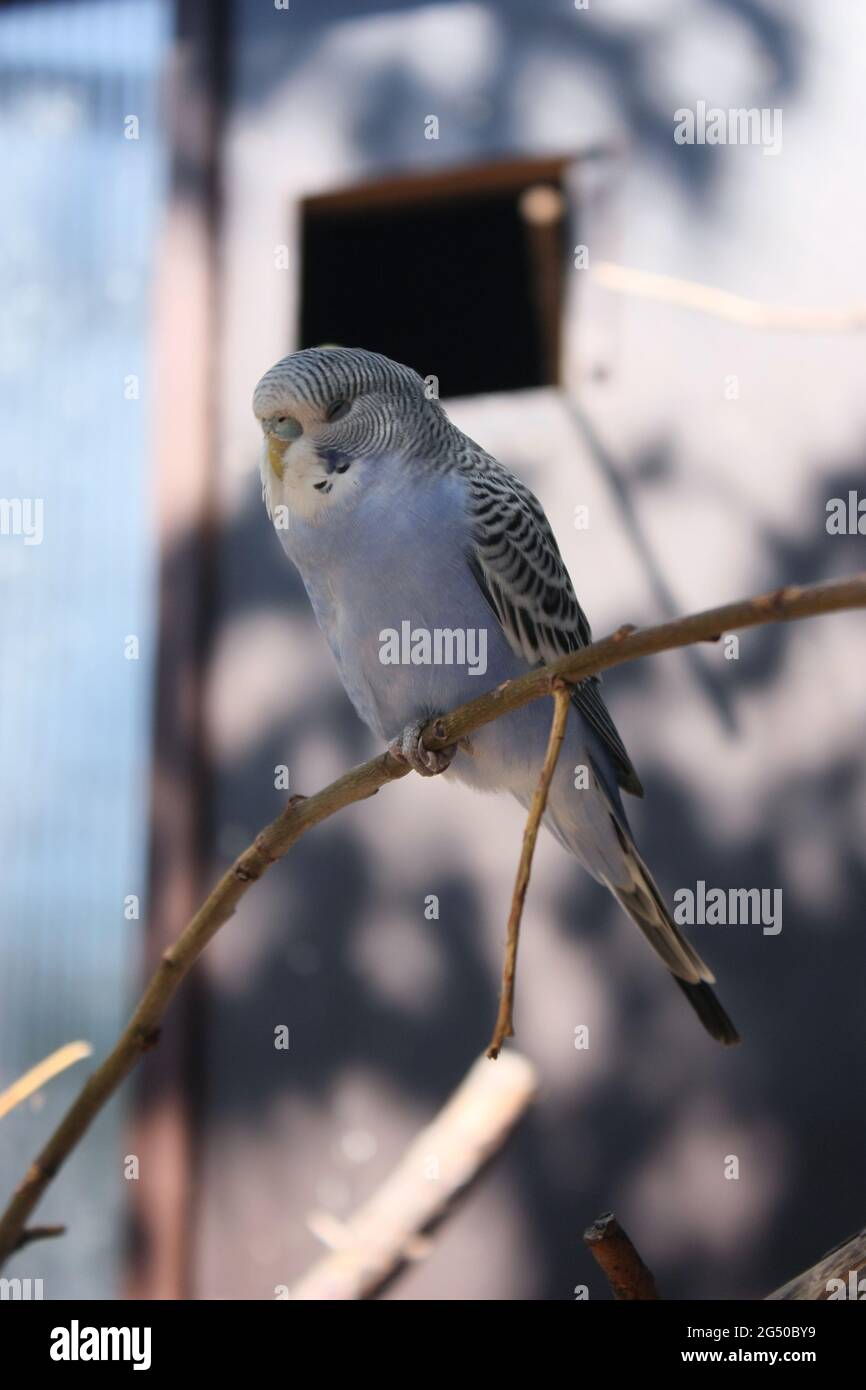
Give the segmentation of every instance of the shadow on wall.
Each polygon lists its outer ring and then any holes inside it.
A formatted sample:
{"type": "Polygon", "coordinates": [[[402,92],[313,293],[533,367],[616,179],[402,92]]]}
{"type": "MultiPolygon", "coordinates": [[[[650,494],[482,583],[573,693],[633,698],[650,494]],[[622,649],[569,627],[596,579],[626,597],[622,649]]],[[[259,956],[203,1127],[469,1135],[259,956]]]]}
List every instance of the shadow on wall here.
{"type": "MultiPolygon", "coordinates": [[[[602,1078],[570,1099],[560,1091],[544,1096],[505,1156],[500,1170],[533,1241],[522,1282],[527,1296],[560,1299],[581,1281],[599,1287],[578,1235],[594,1214],[643,1190],[665,1158],[665,1144],[695,1111],[735,1116],[741,1132],[773,1125],[785,1139],[777,1187],[748,1247],[736,1246],[722,1269],[697,1238],[655,1271],[669,1296],[760,1296],[808,1263],[862,1218],[858,1175],[866,1158],[866,1134],[840,1089],[860,1052],[858,1018],[862,1002],[860,920],[866,869],[854,830],[859,776],[853,753],[813,777],[795,771],[783,784],[768,785],[759,836],[730,846],[702,833],[695,806],[674,772],[660,764],[642,766],[650,807],[641,848],[667,890],[695,865],[707,882],[722,887],[787,882],[785,855],[788,831],[814,822],[834,850],[835,902],[826,913],[785,888],[784,932],[769,944],[759,931],[735,927],[722,937],[693,934],[719,969],[724,996],[747,1041],[736,1054],[702,1050],[693,1066],[677,1061],[697,1050],[693,1018],[682,1008],[671,1039],[660,1020],[671,986],[640,944],[623,954],[626,921],[611,898],[577,869],[556,914],[561,933],[588,941],[614,1012],[615,1051],[602,1078]]],[[[237,1129],[256,1134],[277,1101],[323,1102],[346,1073],[372,1073],[413,1112],[432,1113],[483,1047],[499,984],[478,934],[483,912],[470,844],[458,861],[419,863],[395,897],[369,849],[339,817],[301,841],[272,873],[268,924],[243,990],[212,984],[208,1010],[203,1145],[237,1129]],[[407,938],[383,921],[380,948],[413,971],[417,962],[405,947],[433,878],[448,931],[430,930],[436,959],[435,984],[419,974],[411,1008],[374,992],[352,949],[361,926],[382,915],[406,921],[407,938]],[[261,1038],[262,1020],[289,1019],[305,1045],[290,1067],[261,1038]]],[[[240,758],[219,768],[215,820],[249,836],[278,809],[282,797],[266,798],[276,764],[294,764],[305,741],[324,737],[337,746],[339,764],[346,768],[375,751],[334,677],[329,687],[288,709],[240,758]]],[[[223,537],[223,573],[231,597],[220,618],[226,625],[265,611],[299,613],[314,626],[301,585],[284,559],[256,494],[223,537]]],[[[776,700],[794,624],[755,632],[747,656],[730,676],[733,704],[744,690],[776,700]]],[[[845,567],[831,538],[792,549],[766,538],[775,582],[829,577],[845,567]]],[[[607,678],[614,709],[619,678],[641,679],[639,665],[607,678]]],[[[514,855],[503,845],[503,875],[512,876],[514,855]]],[[[301,1199],[291,1214],[302,1227],[308,1210],[301,1199]]],[[[320,1159],[311,1147],[304,1161],[313,1173],[320,1159]]],[[[853,483],[854,471],[839,476],[840,492],[853,483]]],[[[654,1212],[639,1213],[651,1233],[654,1212]]],[[[409,1276],[391,1294],[403,1296],[409,1276]]],[[[226,931],[244,931],[238,919],[226,931]]]]}
{"type": "MultiPolygon", "coordinates": [[[[513,98],[517,82],[532,56],[574,61],[577,74],[583,66],[604,84],[610,108],[617,112],[618,125],[642,159],[656,161],[662,176],[681,183],[698,203],[708,200],[714,181],[713,149],[707,145],[675,146],[671,138],[673,114],[658,81],[658,56],[669,43],[676,17],[669,23],[616,23],[595,8],[576,14],[567,0],[543,0],[528,7],[523,0],[500,0],[479,7],[495,27],[494,57],[482,101],[443,109],[442,89],[425,83],[419,73],[386,56],[356,90],[358,106],[350,131],[357,151],[381,168],[415,167],[419,161],[415,133],[427,112],[434,110],[465,134],[468,151],[480,137],[488,149],[510,153],[523,145],[524,134],[513,98]]],[[[326,16],[293,16],[291,42],[274,43],[272,27],[266,27],[254,0],[240,0],[237,24],[251,51],[237,95],[246,109],[253,110],[290,82],[309,60],[325,29],[344,20],[358,21],[373,16],[399,16],[431,9],[425,0],[331,0],[326,16]]],[[[754,94],[754,104],[765,105],[792,101],[802,80],[807,40],[798,18],[753,0],[705,0],[701,8],[726,15],[739,25],[744,41],[753,43],[769,69],[762,90],[754,94]]],[[[463,9],[462,0],[447,0],[439,9],[463,9]]]]}
{"type": "MultiPolygon", "coordinates": [[[[731,845],[702,832],[700,817],[675,770],[659,763],[641,766],[651,808],[642,837],[643,851],[666,889],[698,865],[706,880],[722,887],[783,882],[786,837],[793,818],[814,819],[833,848],[837,901],[827,916],[786,890],[785,930],[773,943],[741,929],[706,944],[724,982],[724,996],[747,1041],[737,1054],[696,1049],[693,1020],[683,1006],[671,1035],[658,1012],[672,987],[638,942],[633,953],[622,948],[627,925],[612,899],[577,870],[556,914],[563,939],[579,933],[590,943],[614,1013],[615,1054],[600,1077],[571,1098],[561,1090],[544,1095],[501,1162],[499,1174],[530,1243],[515,1279],[525,1297],[564,1299],[581,1281],[602,1292],[579,1233],[600,1211],[656,1192],[653,1176],[668,1164],[670,1140],[695,1113],[735,1115],[740,1131],[772,1127],[784,1140],[777,1186],[755,1218],[753,1240],[733,1246],[724,1267],[710,1262],[708,1244],[685,1234],[655,1274],[668,1296],[760,1296],[799,1270],[864,1219],[859,1179],[866,1157],[866,1133],[846,1099],[862,1051],[858,1022],[862,1010],[860,920],[866,873],[852,825],[857,773],[854,751],[814,778],[799,773],[767,787],[759,835],[731,845]]],[[[412,1006],[373,993],[351,950],[363,923],[373,922],[383,950],[400,960],[405,939],[378,917],[414,916],[430,885],[429,863],[407,872],[396,895],[349,818],[336,818],[300,842],[270,876],[270,913],[242,989],[214,979],[208,1007],[202,1143],[205,1149],[230,1132],[256,1136],[277,1104],[326,1104],[345,1074],[372,1073],[405,1114],[432,1113],[484,1046],[499,986],[478,932],[484,911],[471,845],[434,868],[449,927],[432,938],[437,966],[433,986],[419,974],[412,1006]],[[290,1069],[261,1039],[262,1020],[289,1018],[305,1040],[290,1069]]],[[[671,114],[657,100],[653,63],[664,34],[637,26],[611,28],[600,14],[565,20],[561,5],[528,6],[511,0],[495,7],[502,39],[486,121],[505,152],[518,137],[508,92],[533,45],[558,47],[601,74],[641,156],[656,157],[666,177],[685,181],[696,201],[709,199],[713,171],[705,147],[672,157],[671,114]]],[[[276,764],[298,762],[304,745],[326,739],[344,768],[375,751],[332,674],[325,687],[286,701],[286,710],[234,759],[218,768],[214,822],[249,837],[279,809],[279,794],[266,798],[276,764]]],[[[305,591],[280,552],[251,479],[249,501],[228,524],[220,540],[217,632],[258,614],[293,615],[313,627],[305,591]]],[[[379,166],[404,166],[409,156],[397,111],[423,109],[430,94],[401,68],[385,65],[357,113],[353,136],[379,166]]],[[[773,75],[760,100],[790,99],[801,77],[802,39],[795,23],[749,0],[715,0],[710,8],[728,11],[771,57],[773,75]]],[[[757,632],[726,685],[728,711],[746,690],[778,701],[791,628],[781,626],[757,632]]],[[[765,534],[768,584],[829,576],[862,560],[826,537],[794,546],[765,534]]],[[[308,57],[319,31],[299,28],[289,49],[262,40],[246,57],[247,101],[263,101],[308,57]]],[[[615,480],[622,513],[639,545],[630,493],[647,462],[636,458],[615,480]]],[[[266,1199],[302,1228],[309,1207],[304,1194],[285,1194],[276,1180],[266,1199]]],[[[608,677],[607,694],[615,711],[618,689],[647,687],[646,667],[635,666],[608,677]]],[[[315,1144],[298,1132],[293,1145],[311,1174],[322,1161],[315,1144]]],[[[355,0],[336,0],[327,21],[361,12],[355,0]]],[[[634,1209],[649,1232],[664,1209],[634,1209]]],[[[382,14],[415,8],[385,1],[362,12],[382,14]]],[[[216,872],[241,845],[213,851],[216,872]]],[[[409,1297],[416,1277],[411,1271],[393,1294],[409,1297]]],[[[242,23],[256,32],[251,6],[243,4],[242,23]]],[[[513,855],[503,847],[503,875],[513,873],[513,855]]],[[[165,563],[185,571],[184,556],[175,553],[165,563]]],[[[663,449],[653,465],[671,474],[663,449]]],[[[448,1297],[448,1281],[439,1275],[438,1296],[448,1297]]],[[[840,475],[840,492],[859,474],[840,475]]],[[[265,643],[257,660],[272,659],[265,643]]]]}

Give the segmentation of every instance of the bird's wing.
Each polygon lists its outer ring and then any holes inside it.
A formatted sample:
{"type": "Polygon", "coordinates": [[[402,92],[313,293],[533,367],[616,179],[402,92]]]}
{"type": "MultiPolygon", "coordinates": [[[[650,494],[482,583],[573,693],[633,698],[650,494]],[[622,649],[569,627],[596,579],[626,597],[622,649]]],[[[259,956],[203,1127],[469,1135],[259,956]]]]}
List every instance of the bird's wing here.
{"type": "MultiPolygon", "coordinates": [[[[551,528],[542,507],[530,490],[488,455],[468,474],[471,538],[468,557],[470,569],[502,627],[512,649],[531,665],[548,663],[592,641],[590,625],[579,604],[551,528]]],[[[618,785],[635,796],[643,796],[643,789],[600,693],[598,676],[589,677],[574,688],[573,703],[600,737],[612,758],[618,785]]]]}

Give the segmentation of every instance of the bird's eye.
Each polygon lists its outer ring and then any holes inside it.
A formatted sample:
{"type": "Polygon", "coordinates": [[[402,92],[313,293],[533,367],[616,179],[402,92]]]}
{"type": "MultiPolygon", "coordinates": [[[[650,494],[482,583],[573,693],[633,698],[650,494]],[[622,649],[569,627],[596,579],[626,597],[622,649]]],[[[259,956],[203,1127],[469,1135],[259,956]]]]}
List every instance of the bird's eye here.
{"type": "Polygon", "coordinates": [[[272,425],[273,433],[283,440],[290,441],[297,439],[303,432],[303,428],[300,422],[294,417],[286,415],[273,418],[272,425]]]}
{"type": "Polygon", "coordinates": [[[348,412],[351,407],[351,402],[345,399],[338,399],[329,406],[326,413],[326,421],[331,422],[343,418],[348,412]]]}

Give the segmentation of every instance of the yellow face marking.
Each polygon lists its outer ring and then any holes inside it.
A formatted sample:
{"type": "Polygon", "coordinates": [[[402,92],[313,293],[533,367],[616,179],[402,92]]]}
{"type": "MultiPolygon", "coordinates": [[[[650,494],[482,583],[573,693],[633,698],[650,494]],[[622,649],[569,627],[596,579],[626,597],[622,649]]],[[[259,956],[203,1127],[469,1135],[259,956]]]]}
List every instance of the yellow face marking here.
{"type": "Polygon", "coordinates": [[[284,455],[288,446],[286,442],[272,435],[268,439],[267,449],[270,467],[279,480],[283,481],[284,471],[284,455]]]}

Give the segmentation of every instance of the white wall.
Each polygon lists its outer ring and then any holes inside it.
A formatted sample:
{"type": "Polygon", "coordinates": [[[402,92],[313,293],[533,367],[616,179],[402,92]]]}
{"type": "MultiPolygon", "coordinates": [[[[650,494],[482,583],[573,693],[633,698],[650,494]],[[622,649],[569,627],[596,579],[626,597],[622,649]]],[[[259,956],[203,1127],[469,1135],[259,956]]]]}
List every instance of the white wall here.
{"type": "MultiPolygon", "coordinates": [[[[619,911],[584,881],[552,841],[539,846],[521,953],[516,1042],[540,1065],[545,1093],[530,1135],[448,1228],[431,1259],[398,1285],[394,1297],[567,1297],[581,1280],[603,1296],[577,1235],[601,1208],[615,1205],[670,1292],[742,1296],[766,1292],[862,1221],[854,1178],[864,1137],[839,1121],[836,1087],[863,1083],[863,1053],[852,1012],[862,1005],[859,893],[864,881],[863,624],[855,614],[743,638],[739,663],[712,646],[607,677],[608,699],[648,790],[633,822],[666,891],[696,882],[784,888],[785,925],[779,938],[749,927],[695,929],[746,1040],[736,1056],[713,1049],[619,911]],[[574,1051],[573,1028],[590,1023],[591,1052],[574,1051]],[[739,1183],[721,1177],[726,1154],[741,1157],[739,1183]],[[837,1125],[832,1158],[820,1135],[837,1125]]],[[[521,153],[578,152],[598,139],[623,139],[627,152],[608,173],[603,201],[579,226],[591,257],[686,278],[774,304],[846,308],[865,301],[863,148],[865,11],[849,3],[595,3],[585,12],[561,4],[336,5],[277,12],[248,2],[237,7],[235,102],[228,137],[220,482],[230,537],[225,560],[226,610],[211,681],[214,732],[226,759],[220,849],[227,854],[275,808],[268,754],[286,748],[296,789],[311,791],[371,750],[342,702],[327,652],[256,507],[256,437],[248,401],[259,374],[293,345],[298,286],[297,199],[369,176],[521,153]],[[754,147],[680,148],[673,143],[674,111],[703,98],[709,105],[781,107],[784,145],[776,157],[754,147]],[[440,116],[440,141],[424,141],[424,116],[440,116]],[[274,269],[278,244],[290,245],[290,270],[274,269]]],[[[213,985],[236,1011],[214,1029],[212,1126],[224,1149],[208,1158],[201,1291],[264,1297],[316,1254],[301,1224],[315,1205],[345,1214],[370,1190],[486,1039],[522,819],[513,806],[478,802],[466,790],[411,778],[316,833],[363,895],[314,911],[309,901],[330,871],[322,858],[292,859],[252,896],[213,950],[213,985]],[[297,1039],[283,1073],[273,1069],[267,1027],[254,1039],[249,990],[279,963],[287,972],[283,999],[297,1039]],[[380,1010],[405,1040],[405,1072],[352,1035],[380,1010]],[[422,902],[460,874],[462,923],[423,921],[422,902]],[[349,1160],[344,1136],[359,1129],[373,1137],[367,1162],[349,1160]],[[452,992],[464,960],[481,974],[467,997],[452,992]],[[250,1067],[269,1077],[247,1106],[240,1099],[250,1067]]],[[[453,419],[527,478],[547,508],[595,632],[863,566],[863,540],[827,537],[823,506],[843,482],[861,480],[866,422],[862,336],[767,332],[602,290],[587,272],[572,272],[566,388],[455,402],[453,419]],[[571,525],[576,505],[590,506],[589,531],[571,525]]]]}

